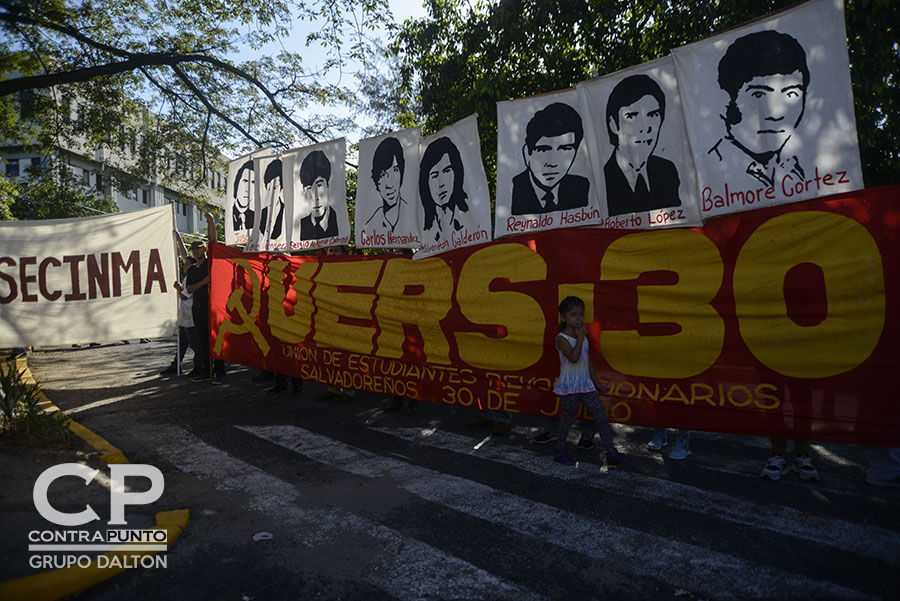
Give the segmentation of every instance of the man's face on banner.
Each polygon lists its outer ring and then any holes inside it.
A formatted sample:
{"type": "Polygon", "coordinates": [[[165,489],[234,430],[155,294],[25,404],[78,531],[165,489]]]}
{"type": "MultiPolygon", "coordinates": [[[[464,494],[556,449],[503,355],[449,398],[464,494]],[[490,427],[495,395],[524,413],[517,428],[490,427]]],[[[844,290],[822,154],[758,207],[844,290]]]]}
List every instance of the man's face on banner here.
{"type": "Polygon", "coordinates": [[[282,202],[282,196],[281,177],[278,176],[271,179],[265,186],[265,200],[267,204],[272,205],[282,202]]]}
{"type": "Polygon", "coordinates": [[[612,117],[609,124],[611,131],[617,135],[618,139],[617,151],[636,169],[642,168],[655,149],[658,141],[659,131],[662,121],[662,116],[658,100],[651,95],[645,95],[634,103],[620,108],[618,112],[618,125],[612,117]]]}
{"type": "Polygon", "coordinates": [[[569,132],[559,136],[541,137],[536,141],[533,151],[526,146],[524,150],[525,158],[528,168],[537,182],[546,189],[554,188],[568,172],[574,161],[577,150],[574,132],[569,132]]]}
{"type": "Polygon", "coordinates": [[[252,198],[252,191],[255,185],[255,178],[254,171],[248,168],[243,170],[237,184],[235,192],[235,204],[241,212],[246,211],[250,206],[252,198]]]}
{"type": "Polygon", "coordinates": [[[312,206],[312,216],[317,220],[321,219],[324,215],[330,203],[328,182],[322,176],[318,176],[311,185],[304,186],[303,190],[306,201],[312,206]]]}
{"type": "Polygon", "coordinates": [[[737,142],[752,153],[759,154],[778,152],[791,137],[802,118],[805,102],[805,91],[803,87],[803,77],[799,70],[787,75],[779,74],[755,77],[741,87],[734,102],[740,114],[740,121],[729,125],[729,133],[737,142]]]}
{"type": "Polygon", "coordinates": [[[402,179],[402,175],[398,165],[396,157],[394,156],[391,167],[381,172],[376,183],[376,188],[384,201],[390,205],[396,204],[399,196],[399,192],[402,179]]]}
{"type": "Polygon", "coordinates": [[[454,188],[455,176],[451,162],[448,154],[444,154],[438,162],[429,170],[428,182],[432,200],[440,207],[448,204],[454,188]]]}

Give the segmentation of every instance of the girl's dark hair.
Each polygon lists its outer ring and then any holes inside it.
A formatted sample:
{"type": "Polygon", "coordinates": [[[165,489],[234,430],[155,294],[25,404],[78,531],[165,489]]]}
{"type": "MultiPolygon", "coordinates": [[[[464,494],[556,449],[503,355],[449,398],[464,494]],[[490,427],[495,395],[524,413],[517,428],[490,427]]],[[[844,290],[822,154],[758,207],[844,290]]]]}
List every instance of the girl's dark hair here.
{"type": "MultiPolygon", "coordinates": [[[[573,308],[580,307],[583,311],[585,307],[583,300],[578,297],[572,296],[568,296],[559,304],[559,312],[562,317],[573,308]]],[[[561,331],[565,329],[565,323],[562,319],[559,326],[561,331]]]]}
{"type": "Polygon", "coordinates": [[[460,152],[453,142],[445,136],[432,141],[424,152],[420,162],[419,184],[420,196],[424,211],[424,229],[430,229],[436,217],[436,204],[431,195],[428,181],[430,169],[439,162],[445,154],[449,157],[450,165],[454,173],[454,183],[449,202],[450,209],[455,207],[461,211],[468,211],[466,200],[467,196],[463,189],[464,170],[460,152]]]}

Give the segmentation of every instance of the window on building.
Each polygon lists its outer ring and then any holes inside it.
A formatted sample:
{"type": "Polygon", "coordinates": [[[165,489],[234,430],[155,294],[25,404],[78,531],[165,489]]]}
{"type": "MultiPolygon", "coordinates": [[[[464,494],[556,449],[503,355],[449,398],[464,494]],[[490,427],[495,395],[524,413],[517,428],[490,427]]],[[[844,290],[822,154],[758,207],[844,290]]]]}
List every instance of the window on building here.
{"type": "Polygon", "coordinates": [[[85,187],[90,185],[90,171],[87,169],[83,169],[82,172],[82,183],[85,187]]]}
{"type": "Polygon", "coordinates": [[[140,189],[140,194],[142,203],[146,205],[149,204],[148,195],[148,191],[144,189],[140,189]]]}
{"type": "Polygon", "coordinates": [[[30,162],[31,168],[36,171],[41,169],[42,167],[42,158],[40,157],[31,157],[30,162]]]}
{"type": "Polygon", "coordinates": [[[118,139],[120,151],[125,151],[125,130],[124,125],[120,125],[119,128],[119,141],[118,139]]]}
{"type": "Polygon", "coordinates": [[[6,164],[6,174],[10,177],[18,177],[20,174],[19,159],[7,159],[6,164]]]}
{"type": "Polygon", "coordinates": [[[182,214],[185,216],[187,216],[188,203],[182,203],[182,214]]]}
{"type": "Polygon", "coordinates": [[[71,121],[72,105],[72,100],[70,95],[64,94],[61,99],[60,108],[60,112],[65,123],[69,123],[71,121]]]}
{"type": "Polygon", "coordinates": [[[103,181],[102,174],[98,173],[97,172],[96,179],[96,190],[102,193],[103,191],[103,181]]]}
{"type": "Polygon", "coordinates": [[[131,153],[135,153],[136,151],[136,138],[133,134],[129,137],[130,149],[131,153]]]}

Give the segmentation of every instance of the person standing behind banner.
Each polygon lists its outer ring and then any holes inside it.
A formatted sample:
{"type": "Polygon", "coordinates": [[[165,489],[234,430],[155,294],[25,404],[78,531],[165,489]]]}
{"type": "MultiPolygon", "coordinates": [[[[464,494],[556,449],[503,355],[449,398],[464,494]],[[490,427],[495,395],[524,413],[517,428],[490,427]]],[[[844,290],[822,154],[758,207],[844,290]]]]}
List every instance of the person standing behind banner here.
{"type": "MultiPolygon", "coordinates": [[[[209,377],[209,287],[210,277],[205,245],[200,241],[193,241],[191,245],[191,254],[197,263],[188,269],[186,280],[186,291],[193,296],[192,303],[192,311],[193,321],[203,364],[201,373],[191,378],[195,381],[200,381],[209,377]]],[[[217,384],[223,383],[225,375],[224,361],[217,359],[213,363],[214,371],[212,383],[217,384]]],[[[211,215],[207,214],[210,236],[216,236],[215,225],[211,215]]]]}
{"type": "MultiPolygon", "coordinates": [[[[179,347],[172,362],[160,375],[172,375],[177,373],[178,364],[183,360],[189,345],[193,352],[193,369],[187,376],[192,377],[203,373],[200,347],[196,335],[196,331],[193,324],[192,301],[192,295],[186,292],[186,276],[182,282],[176,282],[172,285],[176,290],[179,297],[179,303],[176,324],[179,329],[179,347]]],[[[185,263],[185,272],[196,262],[192,257],[186,257],[185,263]]]]}

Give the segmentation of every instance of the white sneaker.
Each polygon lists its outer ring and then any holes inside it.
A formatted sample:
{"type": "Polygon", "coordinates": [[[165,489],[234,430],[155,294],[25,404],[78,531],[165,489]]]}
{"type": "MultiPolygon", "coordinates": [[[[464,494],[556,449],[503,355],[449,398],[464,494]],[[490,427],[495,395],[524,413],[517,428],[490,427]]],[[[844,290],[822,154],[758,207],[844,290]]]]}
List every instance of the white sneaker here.
{"type": "Polygon", "coordinates": [[[780,479],[783,474],[788,470],[785,459],[779,455],[772,455],[768,460],[766,465],[762,471],[761,477],[770,479],[776,481],[780,479]]]}
{"type": "Polygon", "coordinates": [[[655,430],[651,441],[647,444],[647,448],[651,450],[659,450],[668,445],[667,434],[667,430],[663,428],[660,428],[655,430]]]}
{"type": "Polygon", "coordinates": [[[809,457],[807,456],[794,457],[791,467],[792,471],[798,473],[803,480],[819,480],[820,476],[818,472],[814,467],[809,457]]]}

